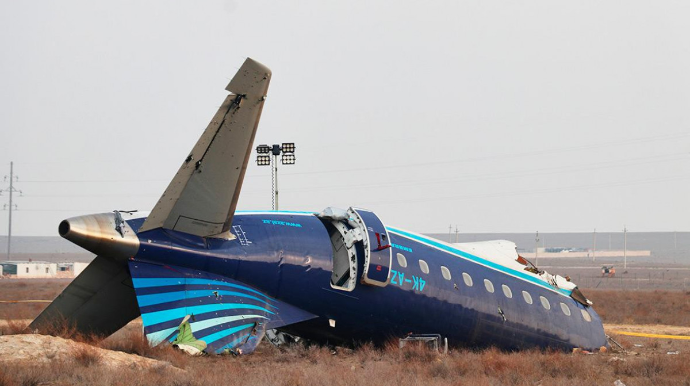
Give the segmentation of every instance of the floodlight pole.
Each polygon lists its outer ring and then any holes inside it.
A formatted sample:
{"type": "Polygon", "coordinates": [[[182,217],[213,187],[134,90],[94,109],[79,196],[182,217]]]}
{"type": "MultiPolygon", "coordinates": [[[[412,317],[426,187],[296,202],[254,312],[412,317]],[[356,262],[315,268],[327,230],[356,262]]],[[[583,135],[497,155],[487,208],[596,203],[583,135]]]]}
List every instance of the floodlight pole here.
{"type": "Polygon", "coordinates": [[[279,210],[279,204],[278,197],[279,193],[278,188],[278,156],[277,154],[273,154],[273,163],[272,168],[273,166],[274,182],[274,206],[273,210],[279,210]]]}
{"type": "Polygon", "coordinates": [[[271,166],[272,188],[272,210],[279,210],[278,168],[279,157],[282,153],[281,163],[289,165],[295,163],[295,158],[294,153],[296,148],[294,143],[283,143],[282,146],[278,144],[274,144],[271,146],[264,144],[257,146],[257,159],[256,161],[259,166],[271,166]]]}

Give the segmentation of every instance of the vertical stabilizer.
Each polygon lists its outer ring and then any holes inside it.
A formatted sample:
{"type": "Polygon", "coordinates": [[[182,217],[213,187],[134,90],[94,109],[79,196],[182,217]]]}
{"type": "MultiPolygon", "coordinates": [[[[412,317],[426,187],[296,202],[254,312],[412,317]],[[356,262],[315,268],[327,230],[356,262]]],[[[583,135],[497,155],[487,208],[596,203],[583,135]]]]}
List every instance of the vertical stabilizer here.
{"type": "Polygon", "coordinates": [[[231,94],[227,97],[142,226],[138,232],[142,232],[160,227],[205,237],[215,237],[230,238],[229,230],[238,199],[260,117],[271,77],[271,71],[263,65],[248,58],[226,88],[231,94]]]}

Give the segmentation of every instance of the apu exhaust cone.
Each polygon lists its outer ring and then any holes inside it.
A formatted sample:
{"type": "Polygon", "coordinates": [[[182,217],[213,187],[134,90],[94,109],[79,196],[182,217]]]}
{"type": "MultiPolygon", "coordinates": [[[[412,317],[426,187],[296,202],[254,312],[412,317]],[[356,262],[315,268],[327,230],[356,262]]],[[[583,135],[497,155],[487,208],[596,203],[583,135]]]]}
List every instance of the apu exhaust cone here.
{"type": "Polygon", "coordinates": [[[140,243],[138,237],[132,229],[122,218],[118,212],[75,217],[64,220],[60,223],[58,231],[62,237],[87,250],[97,255],[118,260],[126,260],[135,255],[138,251],[140,243]]]}

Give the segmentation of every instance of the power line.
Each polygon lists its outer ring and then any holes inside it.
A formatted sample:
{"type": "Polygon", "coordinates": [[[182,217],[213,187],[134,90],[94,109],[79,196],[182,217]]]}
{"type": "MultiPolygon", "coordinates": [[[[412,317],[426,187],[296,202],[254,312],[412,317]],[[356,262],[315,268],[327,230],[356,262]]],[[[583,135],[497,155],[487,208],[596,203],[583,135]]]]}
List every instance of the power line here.
{"type": "MultiPolygon", "coordinates": [[[[311,185],[296,189],[283,189],[287,191],[293,192],[310,191],[321,191],[372,188],[395,187],[427,186],[433,184],[445,184],[463,182],[494,180],[508,177],[513,178],[554,174],[562,174],[566,172],[573,172],[604,169],[682,160],[688,160],[686,152],[648,156],[616,161],[597,162],[571,166],[551,167],[518,171],[503,171],[462,176],[458,178],[440,178],[424,180],[404,181],[394,181],[360,184],[332,185],[311,185]]],[[[71,195],[67,194],[25,195],[23,197],[42,198],[83,198],[92,197],[96,198],[113,197],[158,197],[160,194],[139,194],[124,193],[120,194],[86,194],[71,195]]],[[[90,181],[82,180],[81,182],[124,182],[127,180],[108,180],[90,181]]],[[[53,180],[51,181],[30,181],[33,182],[73,182],[77,180],[53,180]]],[[[131,182],[158,181],[164,180],[128,180],[131,182]]],[[[23,184],[28,182],[22,179],[23,184]]]]}
{"type": "Polygon", "coordinates": [[[545,150],[482,156],[443,161],[435,161],[416,163],[401,164],[385,166],[369,166],[361,168],[342,169],[289,173],[284,174],[289,175],[318,174],[329,173],[334,173],[360,171],[366,171],[388,169],[408,168],[413,167],[472,162],[503,159],[510,159],[526,157],[540,156],[548,154],[560,154],[566,152],[570,152],[590,149],[607,148],[613,146],[620,146],[657,141],[676,140],[685,137],[690,136],[690,133],[676,133],[656,136],[632,138],[627,140],[621,140],[602,142],[595,144],[591,144],[557,148],[552,148],[545,150]]]}
{"type": "MultiPolygon", "coordinates": [[[[138,183],[161,182],[169,182],[169,179],[118,179],[84,180],[69,179],[67,180],[22,180],[22,183],[138,183]]],[[[246,175],[245,178],[249,178],[264,177],[269,175],[267,174],[254,174],[252,175],[246,175]]]]}
{"type": "Polygon", "coordinates": [[[435,184],[444,184],[462,182],[491,180],[500,179],[508,177],[513,178],[553,174],[561,174],[565,172],[572,172],[585,171],[594,169],[598,170],[608,168],[625,167],[660,162],[665,162],[683,160],[690,160],[688,157],[678,158],[669,158],[672,157],[689,154],[683,153],[643,157],[621,161],[592,163],[580,165],[534,169],[519,171],[504,171],[462,176],[459,178],[440,178],[425,180],[403,181],[378,183],[336,185],[315,186],[311,185],[300,189],[284,189],[287,191],[293,191],[337,190],[388,187],[405,187],[435,184]]]}
{"type": "Polygon", "coordinates": [[[549,189],[537,189],[518,191],[510,190],[502,192],[487,194],[481,194],[454,196],[433,197],[416,199],[391,200],[364,202],[368,204],[382,204],[422,202],[438,201],[457,200],[483,198],[491,198],[538,194],[551,193],[559,193],[564,191],[585,190],[594,188],[615,187],[635,185],[651,183],[678,181],[690,179],[690,174],[683,176],[679,176],[663,178],[656,178],[628,181],[623,181],[590,185],[582,185],[561,187],[549,189]]]}
{"type": "Polygon", "coordinates": [[[22,209],[18,211],[25,212],[73,212],[71,213],[78,212],[96,213],[101,212],[112,212],[111,210],[107,210],[102,208],[98,209],[22,209]]]}
{"type": "Polygon", "coordinates": [[[137,194],[123,193],[121,194],[99,194],[85,195],[81,194],[75,195],[64,194],[58,195],[23,195],[23,197],[38,198],[81,198],[104,197],[160,197],[160,194],[137,194]]]}

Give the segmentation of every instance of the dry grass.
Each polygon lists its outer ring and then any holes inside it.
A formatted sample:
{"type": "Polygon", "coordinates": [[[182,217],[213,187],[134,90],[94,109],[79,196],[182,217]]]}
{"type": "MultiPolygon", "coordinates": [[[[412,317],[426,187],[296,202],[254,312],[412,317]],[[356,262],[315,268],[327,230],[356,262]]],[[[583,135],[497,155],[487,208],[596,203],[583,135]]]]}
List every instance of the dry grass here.
{"type": "Polygon", "coordinates": [[[115,334],[105,339],[94,343],[101,348],[128,353],[159,360],[167,362],[178,368],[185,368],[191,359],[188,355],[167,345],[162,345],[155,347],[151,347],[148,343],[142,331],[142,326],[138,324],[129,324],[115,334]]]}
{"type": "MultiPolygon", "coordinates": [[[[57,297],[72,279],[0,279],[0,300],[5,301],[30,300],[51,300],[57,297]]],[[[0,303],[0,319],[34,319],[49,303],[0,303]]]]}
{"type": "Polygon", "coordinates": [[[89,366],[97,364],[101,362],[102,358],[101,354],[93,346],[85,345],[80,345],[75,347],[72,353],[73,358],[74,362],[84,367],[89,367],[89,366]]]}
{"type": "MultiPolygon", "coordinates": [[[[57,323],[54,333],[104,348],[166,361],[183,370],[182,374],[169,371],[164,367],[148,369],[113,369],[106,366],[94,352],[87,349],[75,350],[69,361],[46,364],[16,364],[0,366],[0,386],[52,384],[135,385],[169,384],[174,385],[305,385],[459,385],[612,385],[618,378],[628,385],[690,385],[690,342],[649,340],[644,338],[617,337],[626,348],[643,352],[640,356],[618,354],[576,355],[568,353],[533,350],[514,353],[492,349],[482,350],[458,349],[442,355],[414,345],[399,350],[395,341],[382,349],[366,344],[354,350],[350,349],[295,345],[278,349],[263,342],[253,355],[238,357],[190,357],[169,347],[150,348],[142,335],[141,325],[132,323],[109,338],[79,335],[65,323],[57,323]],[[667,355],[666,351],[680,351],[680,355],[667,355]],[[643,349],[634,344],[644,344],[643,349]]],[[[670,291],[616,291],[588,290],[587,295],[595,301],[597,310],[606,323],[690,325],[690,294],[670,291]]],[[[44,285],[36,281],[24,286],[12,282],[10,293],[27,298],[34,293],[31,284],[44,285]]],[[[11,321],[0,333],[19,333],[27,322],[11,321]]],[[[43,308],[44,304],[38,310],[27,308],[16,319],[32,318],[43,308]]],[[[61,286],[49,286],[41,291],[53,291],[52,299],[67,283],[61,286]]],[[[0,304],[0,315],[11,314],[11,310],[0,304]]],[[[0,280],[0,294],[8,284],[0,280]]]]}
{"type": "Polygon", "coordinates": [[[676,291],[624,291],[602,290],[587,290],[586,295],[595,303],[594,308],[606,323],[637,324],[659,324],[681,326],[690,326],[690,292],[676,291]]]}
{"type": "Polygon", "coordinates": [[[0,385],[57,384],[147,385],[154,384],[193,385],[223,384],[228,385],[357,385],[511,385],[612,385],[618,378],[629,385],[690,385],[690,368],[688,355],[617,356],[613,354],[603,355],[576,355],[558,352],[525,351],[517,353],[508,353],[493,349],[479,351],[467,350],[455,350],[446,355],[441,355],[420,347],[413,347],[400,350],[395,347],[377,349],[367,345],[355,350],[339,350],[334,354],[330,348],[296,346],[280,349],[265,345],[253,355],[244,357],[220,357],[214,356],[189,358],[183,374],[172,374],[163,369],[110,369],[102,365],[87,352],[72,362],[46,365],[9,365],[0,372],[0,385]]]}
{"type": "Polygon", "coordinates": [[[1,324],[0,325],[0,335],[11,335],[18,334],[22,333],[26,331],[29,324],[29,320],[8,320],[1,324]]]}

